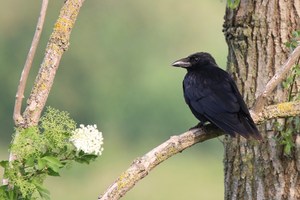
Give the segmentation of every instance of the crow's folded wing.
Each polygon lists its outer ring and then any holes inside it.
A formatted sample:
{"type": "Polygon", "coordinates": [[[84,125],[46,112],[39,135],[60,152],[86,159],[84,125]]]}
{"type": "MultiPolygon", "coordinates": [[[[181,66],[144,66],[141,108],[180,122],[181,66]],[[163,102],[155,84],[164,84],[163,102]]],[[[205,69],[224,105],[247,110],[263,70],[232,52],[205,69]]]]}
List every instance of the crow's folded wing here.
{"type": "Polygon", "coordinates": [[[194,114],[198,113],[206,118],[211,122],[227,133],[233,136],[237,133],[242,135],[247,138],[251,135],[257,135],[258,132],[251,118],[247,108],[233,81],[229,78],[225,78],[223,81],[205,86],[199,84],[197,87],[185,88],[185,98],[187,103],[190,107],[194,114]],[[251,126],[254,125],[254,128],[251,126]]]}

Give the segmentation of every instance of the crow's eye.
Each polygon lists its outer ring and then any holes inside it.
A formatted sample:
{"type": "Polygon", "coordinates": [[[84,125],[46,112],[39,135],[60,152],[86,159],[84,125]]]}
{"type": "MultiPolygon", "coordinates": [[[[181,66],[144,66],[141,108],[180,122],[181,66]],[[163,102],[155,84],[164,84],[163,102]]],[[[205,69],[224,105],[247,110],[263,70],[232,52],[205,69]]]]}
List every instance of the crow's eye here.
{"type": "Polygon", "coordinates": [[[195,62],[199,61],[199,57],[191,57],[191,59],[194,63],[195,62]]]}

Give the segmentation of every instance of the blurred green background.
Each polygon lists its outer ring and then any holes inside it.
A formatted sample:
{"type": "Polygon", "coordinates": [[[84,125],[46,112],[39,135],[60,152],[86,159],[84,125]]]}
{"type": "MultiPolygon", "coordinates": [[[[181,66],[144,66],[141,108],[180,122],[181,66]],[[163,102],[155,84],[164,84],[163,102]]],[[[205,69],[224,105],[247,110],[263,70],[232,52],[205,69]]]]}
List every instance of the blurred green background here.
{"type": "MultiPolygon", "coordinates": [[[[47,104],[57,109],[68,111],[79,124],[97,124],[104,135],[104,154],[95,162],[89,165],[76,164],[70,169],[62,172],[62,178],[48,178],[46,182],[53,200],[80,199],[96,199],[131,163],[133,159],[144,154],[173,135],[179,134],[198,123],[184,103],[182,91],[182,81],[186,70],[169,67],[172,62],[197,51],[206,51],[212,54],[220,66],[225,67],[226,62],[227,48],[222,31],[223,18],[225,11],[225,0],[149,1],[125,0],[121,1],[111,0],[87,0],[82,8],[71,36],[71,45],[63,57],[51,92],[47,104]]],[[[133,188],[123,199],[131,200],[140,199],[146,200],[175,199],[203,199],[208,200],[223,199],[223,145],[217,138],[202,144],[199,144],[168,160],[159,166],[133,188]]],[[[12,115],[15,95],[19,79],[34,32],[40,7],[40,1],[29,0],[23,1],[12,0],[2,2],[0,9],[0,64],[1,68],[0,79],[0,160],[8,158],[8,148],[13,130],[12,115]]],[[[46,44],[63,2],[50,0],[43,34],[27,87],[25,103],[43,57],[46,44]]]]}

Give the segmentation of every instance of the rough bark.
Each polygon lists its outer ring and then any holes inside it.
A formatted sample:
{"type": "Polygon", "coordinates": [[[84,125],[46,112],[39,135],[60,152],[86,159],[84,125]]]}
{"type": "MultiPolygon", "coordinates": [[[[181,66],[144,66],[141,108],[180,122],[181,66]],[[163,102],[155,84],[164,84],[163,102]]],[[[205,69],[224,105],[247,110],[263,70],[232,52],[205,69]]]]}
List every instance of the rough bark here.
{"type": "Polygon", "coordinates": [[[18,125],[25,127],[29,127],[32,126],[37,125],[42,111],[44,107],[54,80],[56,72],[58,68],[63,53],[67,50],[69,45],[70,35],[78,14],[84,0],[66,0],[60,12],[59,17],[54,26],[54,29],[50,37],[49,41],[47,45],[45,56],[37,76],[32,90],[29,98],[27,102],[27,106],[23,114],[24,122],[18,125]]]}
{"type": "MultiPolygon", "coordinates": [[[[287,1],[279,0],[242,0],[238,8],[234,10],[228,8],[225,15],[224,32],[229,49],[228,62],[228,68],[237,82],[240,90],[249,106],[253,106],[254,100],[262,91],[265,87],[267,83],[287,58],[289,52],[284,43],[290,41],[291,32],[300,28],[300,0],[291,0],[287,1]]],[[[283,148],[276,138],[276,133],[273,129],[273,125],[274,119],[260,124],[259,128],[265,139],[263,143],[254,145],[251,141],[247,141],[241,138],[236,140],[228,138],[225,141],[225,156],[224,160],[225,172],[225,199],[235,200],[236,199],[300,199],[300,180],[299,173],[300,167],[299,163],[300,153],[300,136],[295,134],[293,151],[289,157],[283,155],[283,148]]],[[[279,84],[274,92],[267,99],[268,105],[286,101],[288,95],[279,84]]]]}

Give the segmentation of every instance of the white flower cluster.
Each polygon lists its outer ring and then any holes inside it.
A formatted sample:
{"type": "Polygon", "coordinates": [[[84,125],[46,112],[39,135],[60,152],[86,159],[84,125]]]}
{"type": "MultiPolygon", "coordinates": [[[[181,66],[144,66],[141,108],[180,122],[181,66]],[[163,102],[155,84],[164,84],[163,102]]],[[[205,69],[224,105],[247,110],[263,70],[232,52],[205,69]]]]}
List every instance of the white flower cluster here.
{"type": "Polygon", "coordinates": [[[103,150],[104,150],[102,146],[103,144],[103,139],[102,132],[99,132],[96,125],[89,125],[85,126],[81,124],[79,128],[72,132],[73,135],[71,136],[70,140],[74,145],[77,149],[77,152],[81,150],[87,154],[101,155],[103,150]]]}

